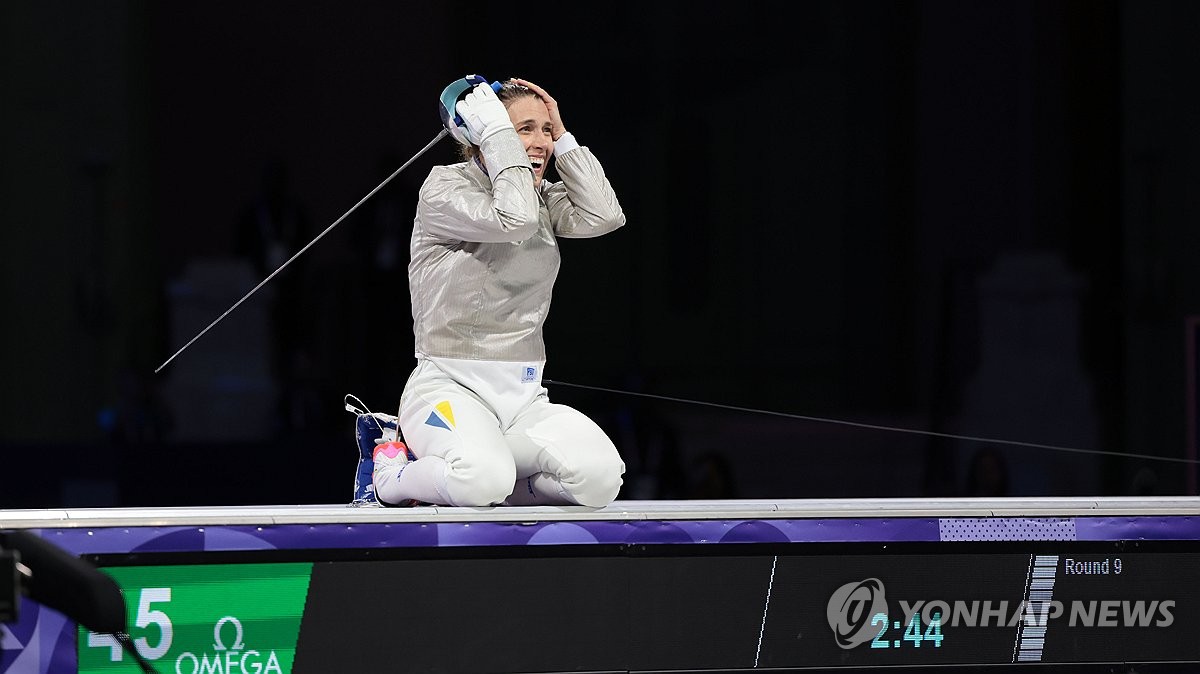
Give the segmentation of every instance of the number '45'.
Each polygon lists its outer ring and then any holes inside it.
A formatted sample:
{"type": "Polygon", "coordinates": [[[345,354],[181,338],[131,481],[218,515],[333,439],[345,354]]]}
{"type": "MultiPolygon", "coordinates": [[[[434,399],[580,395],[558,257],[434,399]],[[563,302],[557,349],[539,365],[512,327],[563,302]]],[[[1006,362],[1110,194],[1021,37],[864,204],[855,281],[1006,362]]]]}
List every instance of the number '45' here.
{"type": "MultiPolygon", "coordinates": [[[[163,657],[169,651],[173,638],[173,624],[165,612],[151,607],[154,603],[167,603],[171,601],[171,588],[144,588],[140,593],[137,612],[134,623],[138,628],[146,628],[152,625],[158,626],[159,637],[157,645],[151,646],[146,637],[140,637],[133,642],[141,655],[149,660],[156,660],[163,657]]],[[[122,661],[123,651],[119,642],[113,636],[88,632],[88,647],[110,648],[110,661],[115,662],[122,661]]]]}

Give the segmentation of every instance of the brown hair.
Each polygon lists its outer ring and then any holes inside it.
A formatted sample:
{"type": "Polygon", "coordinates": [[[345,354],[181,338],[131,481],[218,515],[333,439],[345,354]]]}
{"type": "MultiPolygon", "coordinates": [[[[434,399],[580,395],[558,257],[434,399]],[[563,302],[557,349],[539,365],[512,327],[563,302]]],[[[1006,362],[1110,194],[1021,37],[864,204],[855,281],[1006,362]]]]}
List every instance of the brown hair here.
{"type": "MultiPolygon", "coordinates": [[[[514,83],[510,80],[506,80],[497,94],[497,98],[508,108],[513,102],[521,98],[532,97],[542,100],[541,97],[532,90],[528,88],[514,83]]],[[[461,156],[464,161],[469,161],[475,158],[479,153],[479,147],[475,145],[466,145],[461,147],[461,156]]]]}

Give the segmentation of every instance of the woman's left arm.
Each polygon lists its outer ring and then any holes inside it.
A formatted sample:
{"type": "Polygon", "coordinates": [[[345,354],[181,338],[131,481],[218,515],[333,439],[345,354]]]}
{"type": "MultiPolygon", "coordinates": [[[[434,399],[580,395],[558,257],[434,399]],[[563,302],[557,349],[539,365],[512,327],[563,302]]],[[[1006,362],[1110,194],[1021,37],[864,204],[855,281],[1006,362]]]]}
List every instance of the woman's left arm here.
{"type": "MultiPolygon", "coordinates": [[[[601,165],[587,147],[575,146],[559,155],[556,151],[556,169],[563,181],[548,186],[543,192],[553,226],[556,235],[571,238],[584,238],[598,236],[608,233],[624,225],[627,219],[601,165]]],[[[566,134],[568,143],[573,143],[570,134],[566,134]]]]}
{"type": "Polygon", "coordinates": [[[512,81],[535,92],[544,102],[551,125],[551,136],[555,146],[556,168],[563,181],[548,186],[541,192],[549,210],[555,234],[564,237],[582,238],[600,236],[625,225],[625,216],[600,164],[587,148],[579,146],[572,134],[566,130],[558,103],[545,89],[530,81],[514,77],[512,81]]]}

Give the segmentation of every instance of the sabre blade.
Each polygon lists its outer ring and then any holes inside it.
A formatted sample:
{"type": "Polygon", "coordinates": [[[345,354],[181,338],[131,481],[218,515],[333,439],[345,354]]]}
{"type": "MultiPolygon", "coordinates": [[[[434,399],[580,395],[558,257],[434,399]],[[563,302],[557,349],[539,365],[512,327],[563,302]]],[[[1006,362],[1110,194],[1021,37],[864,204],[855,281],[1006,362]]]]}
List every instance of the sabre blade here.
{"type": "Polygon", "coordinates": [[[307,244],[293,255],[191,339],[153,371],[157,374],[190,346],[264,286],[290,264],[326,235],[364,203],[396,177],[401,172],[448,134],[444,127],[430,142],[361,199],[307,244]]]}

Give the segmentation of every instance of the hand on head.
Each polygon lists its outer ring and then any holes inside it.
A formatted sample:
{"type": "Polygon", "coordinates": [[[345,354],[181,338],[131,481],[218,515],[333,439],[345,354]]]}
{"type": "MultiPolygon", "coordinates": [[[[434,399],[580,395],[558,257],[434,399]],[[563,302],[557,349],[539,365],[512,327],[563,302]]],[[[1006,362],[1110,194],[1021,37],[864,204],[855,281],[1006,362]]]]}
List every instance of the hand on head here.
{"type": "Polygon", "coordinates": [[[505,108],[489,84],[484,83],[476,86],[460,101],[456,105],[456,110],[463,119],[468,131],[468,137],[472,143],[479,145],[487,138],[505,128],[510,129],[514,128],[505,108]]]}
{"type": "Polygon", "coordinates": [[[512,78],[511,82],[525,87],[531,90],[535,93],[542,99],[546,106],[549,118],[553,127],[551,133],[553,140],[557,141],[566,131],[560,114],[559,107],[555,99],[550,96],[543,88],[527,80],[519,78],[512,78]]]}

